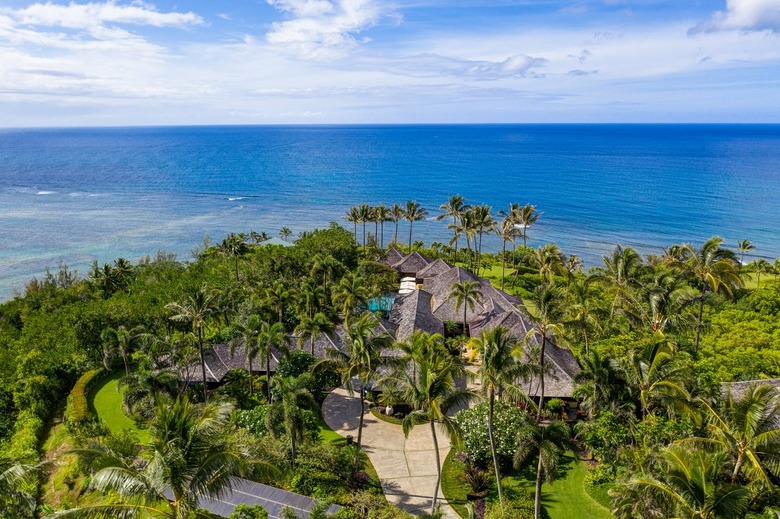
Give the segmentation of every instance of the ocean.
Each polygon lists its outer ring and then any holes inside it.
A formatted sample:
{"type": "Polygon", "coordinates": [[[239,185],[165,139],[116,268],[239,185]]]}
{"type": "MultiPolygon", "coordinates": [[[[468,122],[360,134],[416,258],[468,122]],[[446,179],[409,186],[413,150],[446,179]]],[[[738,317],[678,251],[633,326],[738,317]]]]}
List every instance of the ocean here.
{"type": "MultiPolygon", "coordinates": [[[[664,246],[683,242],[700,243],[717,233],[733,248],[740,239],[750,239],[757,248],[751,257],[780,257],[780,125],[553,125],[282,126],[35,129],[0,129],[0,300],[12,297],[31,278],[63,262],[86,276],[93,259],[103,263],[122,257],[135,261],[163,249],[186,261],[206,236],[218,243],[229,232],[264,231],[273,236],[285,225],[297,233],[337,221],[352,229],[341,217],[354,204],[393,204],[415,199],[430,211],[428,220],[414,224],[415,240],[448,242],[450,235],[445,223],[434,219],[449,195],[459,193],[472,204],[487,203],[496,211],[507,208],[511,202],[535,204],[543,216],[529,231],[529,246],[555,242],[568,254],[577,254],[593,267],[618,243],[634,246],[644,253],[659,253],[664,246]]],[[[501,243],[494,237],[483,248],[497,251],[501,243]]],[[[400,224],[399,240],[408,236],[408,223],[400,224]]],[[[386,224],[386,240],[392,236],[393,224],[386,224]]]]}

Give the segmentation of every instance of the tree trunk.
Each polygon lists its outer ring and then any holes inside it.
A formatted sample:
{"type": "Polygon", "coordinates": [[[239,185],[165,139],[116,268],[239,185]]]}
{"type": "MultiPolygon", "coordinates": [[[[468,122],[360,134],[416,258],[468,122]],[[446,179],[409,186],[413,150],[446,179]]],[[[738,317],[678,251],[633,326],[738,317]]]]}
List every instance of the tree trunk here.
{"type": "Polygon", "coordinates": [[[271,399],[270,372],[270,365],[271,351],[269,346],[267,355],[266,356],[266,374],[267,396],[267,403],[269,404],[271,403],[271,399]]]}
{"type": "Polygon", "coordinates": [[[481,262],[481,257],[482,235],[482,230],[480,227],[479,234],[479,241],[477,257],[477,275],[479,275],[482,267],[481,262]]]}
{"type": "Polygon", "coordinates": [[[731,478],[731,483],[735,483],[738,477],[744,462],[744,452],[740,449],[738,456],[736,464],[733,472],[731,478]]]}
{"type": "Polygon", "coordinates": [[[381,233],[380,240],[380,248],[384,249],[384,219],[380,224],[380,235],[381,233]]]}
{"type": "Polygon", "coordinates": [[[354,236],[355,242],[357,245],[357,221],[355,221],[353,222],[354,228],[354,236]]]}
{"type": "Polygon", "coordinates": [[[128,364],[126,351],[122,350],[122,355],[126,376],[129,377],[130,375],[129,364],[128,364]]]}
{"type": "Polygon", "coordinates": [[[247,351],[248,368],[249,382],[249,395],[251,396],[253,393],[252,372],[252,358],[248,349],[247,351]]]}
{"type": "Polygon", "coordinates": [[[697,355],[698,352],[700,339],[703,312],[705,289],[702,290],[700,297],[699,307],[697,317],[696,330],[694,347],[694,351],[697,355]]]}
{"type": "Polygon", "coordinates": [[[394,220],[395,226],[393,240],[394,245],[397,246],[397,242],[398,224],[398,219],[394,220]]]}
{"type": "Polygon", "coordinates": [[[315,338],[313,333],[312,333],[310,341],[311,353],[312,356],[314,356],[314,342],[315,338]]]}
{"type": "Polygon", "coordinates": [[[488,431],[490,445],[494,466],[499,501],[503,506],[503,493],[501,477],[499,464],[497,458],[497,454],[495,444],[493,425],[494,411],[494,401],[495,399],[494,390],[491,386],[489,397],[488,431]]]}
{"type": "Polygon", "coordinates": [[[409,239],[409,254],[411,254],[412,250],[412,236],[413,220],[410,219],[409,222],[410,222],[409,239]]]}
{"type": "Polygon", "coordinates": [[[235,259],[235,265],[236,281],[239,282],[239,275],[238,260],[238,256],[236,256],[235,259]]]}
{"type": "Polygon", "coordinates": [[[294,431],[289,431],[291,432],[290,436],[291,444],[291,465],[294,472],[295,469],[296,452],[295,435],[294,431]]]}
{"type": "Polygon", "coordinates": [[[525,255],[527,247],[527,224],[524,224],[523,229],[523,243],[524,249],[523,254],[525,255]]]}
{"type": "Polygon", "coordinates": [[[363,238],[363,242],[362,244],[364,251],[366,247],[366,223],[364,220],[362,223],[363,238]]]}
{"type": "Polygon", "coordinates": [[[362,432],[364,420],[364,387],[361,383],[360,392],[360,404],[359,419],[359,423],[356,447],[356,452],[355,457],[353,474],[357,472],[359,467],[360,453],[362,442],[362,432]]]}
{"type": "Polygon", "coordinates": [[[501,290],[505,289],[504,288],[505,272],[505,266],[506,260],[505,256],[506,252],[506,241],[504,237],[502,237],[502,260],[501,283],[501,290]]]}
{"type": "Polygon", "coordinates": [[[589,347],[587,329],[587,325],[588,324],[584,323],[583,328],[584,341],[585,351],[586,356],[589,356],[589,347]]]}
{"type": "Polygon", "coordinates": [[[437,499],[441,478],[441,465],[438,441],[435,429],[435,421],[430,421],[430,425],[431,429],[435,452],[436,461],[437,469],[437,478],[433,496],[431,513],[433,514],[436,510],[437,499]]]}
{"type": "Polygon", "coordinates": [[[198,338],[199,350],[202,372],[202,378],[204,394],[204,402],[208,402],[207,384],[203,344],[202,329],[198,327],[198,338]]]}
{"type": "Polygon", "coordinates": [[[542,413],[544,405],[545,380],[544,365],[545,356],[546,338],[546,333],[544,333],[542,341],[542,345],[540,353],[540,371],[539,376],[540,380],[539,391],[539,406],[537,412],[537,422],[541,422],[542,413]]]}
{"type": "Polygon", "coordinates": [[[538,463],[535,490],[534,515],[534,519],[540,519],[541,494],[542,476],[542,464],[541,449],[540,447],[539,459],[538,463]]]}

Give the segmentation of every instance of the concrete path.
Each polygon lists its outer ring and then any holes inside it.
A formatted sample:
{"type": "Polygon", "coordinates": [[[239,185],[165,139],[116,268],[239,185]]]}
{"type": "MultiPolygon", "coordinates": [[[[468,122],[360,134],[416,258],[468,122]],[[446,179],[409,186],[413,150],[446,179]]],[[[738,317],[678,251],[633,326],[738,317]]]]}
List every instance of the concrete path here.
{"type": "MultiPolygon", "coordinates": [[[[374,417],[370,412],[367,404],[364,410],[363,446],[380,479],[383,491],[388,501],[414,514],[429,513],[437,476],[436,459],[430,427],[425,424],[414,427],[406,439],[400,426],[388,423],[374,417]]],[[[357,440],[359,399],[357,394],[350,398],[345,389],[337,389],[328,395],[323,404],[323,416],[329,427],[343,436],[351,435],[357,440]]],[[[437,427],[440,457],[442,464],[450,449],[449,441],[441,429],[437,427]]],[[[450,507],[439,488],[437,503],[441,503],[446,519],[457,519],[461,517],[450,507]]]]}

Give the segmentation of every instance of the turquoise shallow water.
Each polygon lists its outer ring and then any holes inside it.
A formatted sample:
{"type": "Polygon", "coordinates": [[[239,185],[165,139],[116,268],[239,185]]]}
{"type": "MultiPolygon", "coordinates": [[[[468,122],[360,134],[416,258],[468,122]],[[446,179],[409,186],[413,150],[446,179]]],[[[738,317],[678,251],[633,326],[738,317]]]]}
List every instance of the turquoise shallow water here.
{"type": "MultiPolygon", "coordinates": [[[[0,298],[7,298],[27,280],[62,261],[85,273],[94,258],[104,263],[121,256],[134,260],[163,248],[186,260],[207,233],[216,242],[229,232],[265,231],[274,236],[283,225],[297,232],[337,220],[351,205],[401,202],[415,198],[431,211],[430,221],[415,223],[415,239],[448,241],[447,226],[432,219],[449,194],[460,193],[473,203],[488,203],[498,210],[513,202],[534,203],[544,215],[529,233],[532,246],[554,240],[568,253],[577,253],[592,266],[619,241],[650,253],[677,241],[699,242],[718,233],[731,245],[747,237],[757,246],[756,255],[772,258],[780,256],[780,125],[457,125],[429,126],[202,127],[0,130],[0,298]]],[[[498,249],[497,239],[485,245],[498,249]]],[[[384,226],[389,239],[393,225],[384,226]]],[[[398,237],[407,236],[404,224],[398,237]]]]}

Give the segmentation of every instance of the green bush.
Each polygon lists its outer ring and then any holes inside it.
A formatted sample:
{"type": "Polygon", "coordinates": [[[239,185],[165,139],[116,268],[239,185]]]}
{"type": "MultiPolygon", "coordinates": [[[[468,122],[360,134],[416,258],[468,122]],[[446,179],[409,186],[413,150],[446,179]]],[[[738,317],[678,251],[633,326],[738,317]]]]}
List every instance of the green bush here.
{"type": "Polygon", "coordinates": [[[264,508],[259,505],[250,506],[245,504],[240,504],[235,507],[234,512],[230,514],[229,519],[268,519],[268,512],[264,508]]]}
{"type": "Polygon", "coordinates": [[[485,512],[484,519],[529,519],[534,517],[534,499],[529,492],[521,489],[507,489],[506,493],[506,497],[503,505],[498,502],[492,502],[487,505],[485,512]]]}
{"type": "Polygon", "coordinates": [[[602,463],[589,468],[584,478],[584,483],[586,487],[591,487],[614,482],[616,476],[614,467],[607,464],[602,463]]]}
{"type": "MultiPolygon", "coordinates": [[[[488,403],[482,403],[474,407],[457,413],[455,419],[460,427],[464,453],[470,461],[482,465],[492,462],[487,426],[488,416],[488,403]]],[[[501,401],[496,401],[494,409],[494,436],[497,453],[501,462],[508,463],[518,447],[517,432],[529,419],[526,412],[515,406],[501,401]]]]}
{"type": "Polygon", "coordinates": [[[90,370],[85,373],[78,379],[68,397],[65,412],[65,418],[66,422],[78,423],[87,420],[90,414],[89,410],[88,399],[89,392],[99,380],[100,375],[105,372],[101,367],[100,369],[90,370]]]}
{"type": "Polygon", "coordinates": [[[12,435],[5,450],[3,457],[8,458],[16,462],[24,462],[28,463],[33,462],[38,459],[38,448],[39,440],[43,427],[43,420],[39,417],[31,410],[23,410],[17,416],[12,435]]]}

